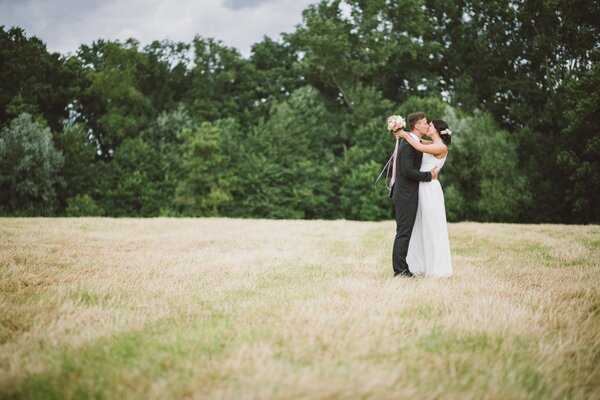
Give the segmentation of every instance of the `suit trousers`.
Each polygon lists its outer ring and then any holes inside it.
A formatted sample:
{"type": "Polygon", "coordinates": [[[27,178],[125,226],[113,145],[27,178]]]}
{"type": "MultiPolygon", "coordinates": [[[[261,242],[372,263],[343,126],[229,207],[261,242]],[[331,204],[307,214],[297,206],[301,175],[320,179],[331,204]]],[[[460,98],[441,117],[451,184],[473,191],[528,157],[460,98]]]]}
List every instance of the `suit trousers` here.
{"type": "Polygon", "coordinates": [[[417,213],[418,203],[418,190],[409,190],[407,191],[400,188],[397,192],[395,184],[392,190],[392,199],[394,212],[396,223],[396,233],[393,246],[392,262],[394,274],[405,273],[409,272],[409,268],[406,259],[411,236],[417,213]]]}

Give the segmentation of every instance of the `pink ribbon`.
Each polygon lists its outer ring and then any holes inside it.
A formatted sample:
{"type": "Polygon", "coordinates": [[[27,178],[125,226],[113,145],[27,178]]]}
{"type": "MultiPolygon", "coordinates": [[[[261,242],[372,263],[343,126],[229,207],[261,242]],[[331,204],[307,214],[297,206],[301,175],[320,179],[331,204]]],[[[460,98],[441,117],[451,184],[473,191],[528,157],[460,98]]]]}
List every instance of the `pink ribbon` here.
{"type": "Polygon", "coordinates": [[[397,156],[399,145],[399,138],[396,138],[396,142],[394,151],[390,158],[386,164],[383,168],[376,180],[375,183],[376,184],[382,176],[385,171],[386,177],[386,182],[388,177],[390,165],[393,161],[392,170],[392,176],[389,184],[385,183],[390,193],[395,182],[396,170],[396,166],[397,156]]]}
{"type": "Polygon", "coordinates": [[[390,188],[390,192],[395,183],[396,177],[396,166],[397,156],[399,145],[399,140],[397,137],[396,140],[395,149],[393,154],[393,158],[392,175],[389,188],[390,188]]]}

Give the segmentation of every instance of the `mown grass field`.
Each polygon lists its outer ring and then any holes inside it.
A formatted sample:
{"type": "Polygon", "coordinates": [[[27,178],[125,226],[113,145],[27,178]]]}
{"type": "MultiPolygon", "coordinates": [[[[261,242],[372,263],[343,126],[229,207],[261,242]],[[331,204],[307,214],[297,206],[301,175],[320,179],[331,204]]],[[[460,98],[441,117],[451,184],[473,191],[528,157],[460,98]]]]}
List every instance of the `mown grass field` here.
{"type": "Polygon", "coordinates": [[[0,398],[119,398],[152,399],[206,398],[248,399],[413,398],[583,399],[600,398],[600,226],[520,225],[461,223],[449,226],[455,276],[451,278],[392,278],[390,262],[394,222],[286,221],[219,219],[1,219],[0,224],[0,398]]]}

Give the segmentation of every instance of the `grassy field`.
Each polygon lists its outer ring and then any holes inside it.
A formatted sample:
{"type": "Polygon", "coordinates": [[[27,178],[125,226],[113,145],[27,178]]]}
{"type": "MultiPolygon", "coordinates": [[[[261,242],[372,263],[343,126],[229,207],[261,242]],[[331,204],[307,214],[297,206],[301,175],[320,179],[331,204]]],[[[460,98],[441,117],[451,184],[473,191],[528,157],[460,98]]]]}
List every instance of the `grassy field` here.
{"type": "Polygon", "coordinates": [[[513,399],[600,398],[600,226],[522,225],[460,223],[449,226],[455,276],[448,278],[392,278],[390,254],[394,231],[394,222],[288,221],[209,219],[4,219],[0,219],[0,398],[104,398],[175,399],[180,398],[283,399],[371,398],[375,399],[484,398],[513,399]]]}

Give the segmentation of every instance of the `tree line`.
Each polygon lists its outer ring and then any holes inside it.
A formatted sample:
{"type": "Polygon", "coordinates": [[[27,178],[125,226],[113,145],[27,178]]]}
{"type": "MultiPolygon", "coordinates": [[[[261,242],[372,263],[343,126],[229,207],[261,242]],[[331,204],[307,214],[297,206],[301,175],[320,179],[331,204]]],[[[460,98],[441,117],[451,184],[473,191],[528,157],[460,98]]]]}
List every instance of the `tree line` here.
{"type": "Polygon", "coordinates": [[[430,119],[446,119],[454,133],[449,156],[441,175],[449,221],[600,223],[600,129],[597,120],[600,113],[600,9],[594,2],[566,0],[501,1],[407,0],[329,0],[307,7],[296,30],[255,43],[248,58],[217,39],[197,36],[189,43],[161,40],[142,47],[135,39],[120,41],[99,40],[82,46],[73,54],[49,53],[43,41],[18,27],[0,27],[0,216],[223,216],[234,217],[379,220],[391,218],[391,205],[384,182],[373,183],[393,149],[393,137],[385,130],[387,115],[424,111],[430,119]]]}

